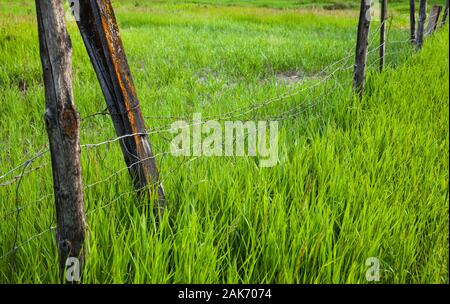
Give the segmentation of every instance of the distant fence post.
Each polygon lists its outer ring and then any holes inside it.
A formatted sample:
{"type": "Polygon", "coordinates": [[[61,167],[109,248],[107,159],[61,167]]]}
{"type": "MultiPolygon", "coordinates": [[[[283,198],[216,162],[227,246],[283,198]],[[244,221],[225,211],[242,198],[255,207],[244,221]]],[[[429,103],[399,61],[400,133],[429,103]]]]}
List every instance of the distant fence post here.
{"type": "Polygon", "coordinates": [[[364,88],[365,80],[365,73],[367,57],[368,42],[370,26],[371,16],[371,0],[361,0],[359,22],[358,27],[357,40],[355,60],[353,85],[354,89],[362,96],[364,88]]]}
{"type": "Polygon", "coordinates": [[[70,258],[76,258],[82,264],[84,258],[83,247],[86,229],[80,160],[79,115],[75,108],[73,100],[72,77],[72,52],[70,38],[67,32],[64,17],[64,10],[61,1],[35,0],[36,6],[41,60],[43,69],[45,92],[45,103],[46,107],[45,118],[51,153],[57,225],[56,234],[61,274],[64,278],[64,272],[66,261],[70,258]]]}
{"type": "Polygon", "coordinates": [[[119,33],[119,29],[110,0],[92,0],[88,1],[80,1],[78,18],[77,22],[80,32],[101,86],[117,135],[121,138],[120,143],[125,160],[139,196],[156,196],[155,211],[162,211],[165,205],[165,194],[159,179],[159,174],[149,139],[146,133],[145,124],[134,84],[122,41],[119,33]]]}
{"type": "Polygon", "coordinates": [[[444,10],[442,22],[442,26],[445,25],[446,22],[448,17],[449,9],[449,0],[447,0],[446,3],[445,9],[444,10]]]}
{"type": "Polygon", "coordinates": [[[433,5],[431,8],[427,26],[425,30],[425,35],[428,36],[430,35],[436,30],[438,23],[441,11],[442,11],[442,6],[439,6],[433,5]]]}
{"type": "Polygon", "coordinates": [[[417,49],[421,49],[423,45],[424,31],[425,23],[426,19],[427,1],[428,0],[420,0],[419,6],[418,21],[418,25],[416,37],[417,49]]]}
{"type": "Polygon", "coordinates": [[[380,71],[380,73],[383,69],[385,61],[385,53],[386,47],[385,43],[386,37],[386,30],[387,10],[387,0],[380,0],[381,2],[381,16],[380,43],[380,51],[379,49],[380,55],[380,64],[379,62],[380,71]]]}
{"type": "Polygon", "coordinates": [[[416,35],[415,16],[415,0],[410,0],[410,39],[411,43],[415,43],[416,39],[416,35]]]}

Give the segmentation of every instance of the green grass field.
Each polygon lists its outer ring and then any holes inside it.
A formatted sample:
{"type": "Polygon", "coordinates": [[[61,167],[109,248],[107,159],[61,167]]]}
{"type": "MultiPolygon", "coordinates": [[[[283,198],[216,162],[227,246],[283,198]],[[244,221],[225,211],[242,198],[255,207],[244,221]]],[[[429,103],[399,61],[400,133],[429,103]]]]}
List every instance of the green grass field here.
{"type": "MultiPolygon", "coordinates": [[[[352,93],[352,71],[358,14],[357,7],[349,1],[233,0],[161,1],[115,0],[116,14],[148,129],[166,129],[176,119],[169,116],[192,118],[192,113],[218,117],[230,112],[229,120],[279,120],[279,164],[271,168],[260,168],[256,157],[174,157],[168,152],[173,133],[155,132],[151,137],[168,199],[168,208],[162,221],[156,225],[151,209],[136,200],[117,142],[82,151],[83,181],[85,188],[85,206],[89,230],[83,279],[84,283],[366,283],[367,259],[374,256],[380,260],[381,283],[449,283],[448,213],[449,97],[448,25],[426,39],[424,49],[418,52],[408,43],[409,27],[406,1],[393,1],[388,29],[386,67],[383,73],[378,72],[378,20],[372,23],[366,92],[362,100],[352,93]]],[[[0,283],[58,283],[58,259],[54,233],[55,219],[50,155],[46,154],[29,165],[13,172],[8,172],[35,155],[48,142],[44,120],[44,91],[33,1],[0,1],[0,283]]],[[[81,116],[81,144],[99,143],[116,137],[109,116],[89,116],[107,108],[75,23],[69,19],[68,24],[73,46],[74,92],[76,104],[81,116]]]]}

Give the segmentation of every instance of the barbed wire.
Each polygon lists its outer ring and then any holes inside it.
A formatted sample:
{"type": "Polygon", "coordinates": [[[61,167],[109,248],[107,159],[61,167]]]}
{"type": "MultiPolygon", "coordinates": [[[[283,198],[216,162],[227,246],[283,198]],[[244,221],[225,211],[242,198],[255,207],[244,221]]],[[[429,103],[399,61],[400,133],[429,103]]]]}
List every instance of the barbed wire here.
{"type": "Polygon", "coordinates": [[[26,175],[28,175],[41,169],[47,166],[49,164],[47,163],[44,164],[39,166],[31,169],[27,171],[22,174],[16,176],[11,179],[4,182],[0,183],[0,187],[5,187],[10,185],[16,182],[21,178],[26,175]]]}
{"type": "MultiPolygon", "coordinates": [[[[325,78],[315,84],[305,88],[298,90],[293,93],[280,96],[258,104],[257,106],[254,106],[245,112],[243,112],[233,116],[228,116],[222,117],[217,120],[223,120],[241,117],[249,113],[262,108],[277,101],[282,100],[293,97],[309,89],[317,87],[321,85],[331,78],[335,74],[341,70],[344,70],[349,67],[344,68],[338,68],[325,78]]],[[[83,148],[90,149],[109,144],[122,140],[126,138],[138,136],[146,136],[161,133],[171,132],[174,130],[173,127],[168,127],[164,128],[148,131],[144,132],[140,132],[128,134],[117,137],[97,143],[93,144],[84,144],[80,146],[83,148]]],[[[202,122],[201,123],[197,123],[187,124],[181,128],[188,128],[194,126],[198,126],[207,122],[202,122]]]]}
{"type": "MultiPolygon", "coordinates": [[[[160,157],[171,154],[171,151],[166,151],[154,155],[149,157],[144,158],[137,161],[128,166],[122,168],[116,171],[105,178],[90,184],[84,186],[83,190],[88,190],[93,187],[100,184],[104,183],[115,177],[119,174],[132,168],[146,161],[160,157]]],[[[53,196],[53,193],[49,193],[45,195],[40,199],[26,204],[19,207],[14,210],[7,212],[7,214],[2,216],[0,219],[4,219],[9,216],[15,214],[15,212],[19,212],[31,205],[42,201],[48,198],[53,196]]],[[[94,144],[97,146],[110,143],[111,142],[102,142],[104,143],[94,144]]],[[[189,124],[192,126],[200,125],[203,123],[189,124]]],[[[117,138],[113,140],[116,141],[122,138],[117,138]]],[[[146,133],[141,133],[144,134],[146,133]]]]}
{"type": "MultiPolygon", "coordinates": [[[[86,211],[85,213],[87,217],[103,209],[107,208],[113,204],[113,203],[118,201],[126,195],[135,193],[141,190],[149,189],[153,187],[166,180],[170,176],[177,172],[180,168],[186,164],[198,159],[198,157],[193,157],[188,160],[183,162],[177,167],[172,170],[160,180],[149,184],[141,188],[123,192],[115,197],[115,198],[111,200],[106,204],[98,206],[92,210],[86,211]]],[[[19,244],[14,243],[14,245],[12,249],[8,251],[0,257],[0,261],[12,254],[17,252],[21,248],[22,248],[29,243],[34,240],[42,236],[51,231],[55,230],[58,227],[55,225],[51,225],[50,227],[30,237],[25,241],[19,244]]],[[[141,207],[149,203],[141,203],[135,207],[141,207]]]]}
{"type": "Polygon", "coordinates": [[[32,236],[25,241],[18,245],[14,246],[15,247],[4,254],[5,255],[0,256],[0,261],[7,257],[8,256],[16,252],[32,241],[45,234],[46,233],[56,229],[56,226],[53,226],[49,228],[44,230],[39,233],[32,236]]]}
{"type": "Polygon", "coordinates": [[[16,171],[20,169],[24,166],[28,166],[29,164],[42,157],[49,152],[49,149],[47,149],[47,144],[44,145],[44,146],[37,150],[37,151],[34,156],[21,163],[21,164],[15,167],[8,171],[4,174],[0,176],[0,179],[2,179],[16,171]]]}
{"type": "MultiPolygon", "coordinates": [[[[13,253],[27,244],[48,232],[56,229],[56,226],[52,226],[32,236],[25,241],[19,244],[14,243],[13,249],[12,249],[5,254],[0,257],[0,260],[13,253]]],[[[172,153],[169,151],[160,153],[148,158],[142,159],[138,161],[127,167],[121,169],[117,171],[112,174],[107,178],[89,185],[85,186],[85,189],[88,189],[94,186],[102,183],[116,176],[121,172],[149,159],[161,156],[165,154],[172,153]]],[[[123,192],[110,201],[106,204],[99,206],[92,210],[86,212],[87,216],[92,214],[102,209],[104,209],[110,206],[115,202],[119,201],[123,197],[128,194],[134,193],[139,190],[132,190],[123,192]]],[[[185,161],[179,166],[172,170],[159,181],[154,182],[142,188],[143,189],[150,187],[155,186],[167,179],[167,177],[178,171],[180,167],[195,160],[200,157],[193,157],[186,161],[185,161]]],[[[326,94],[320,94],[317,98],[330,95],[331,91],[326,94]]],[[[22,211],[26,207],[16,207],[18,212],[22,211]]],[[[200,144],[193,145],[193,149],[197,146],[202,145],[202,143],[198,143],[200,144]]],[[[41,201],[46,198],[44,197],[37,201],[41,201]]],[[[234,140],[238,140],[237,136],[234,140]]],[[[247,136],[248,136],[252,133],[248,133],[247,136]]],[[[137,207],[145,205],[142,204],[137,207]]],[[[238,139],[242,139],[242,137],[238,139]]],[[[45,197],[49,197],[49,195],[45,197]]]]}
{"type": "MultiPolygon", "coordinates": [[[[326,71],[342,61],[352,58],[354,54],[353,55],[354,49],[352,48],[344,52],[344,57],[330,64],[311,77],[313,78],[318,77],[322,75],[326,71]]],[[[224,116],[229,116],[230,114],[251,108],[255,104],[250,104],[250,105],[235,109],[229,112],[217,114],[218,115],[205,116],[204,119],[219,119],[224,116]]],[[[114,115],[122,115],[128,113],[129,111],[124,112],[120,113],[114,113],[112,114],[108,113],[108,108],[103,109],[105,110],[99,112],[88,115],[83,119],[94,117],[99,115],[103,116],[114,115]]],[[[187,120],[186,117],[175,116],[169,115],[171,116],[143,116],[147,119],[168,119],[187,120]]],[[[373,43],[376,39],[375,35],[379,32],[382,26],[386,21],[385,19],[378,27],[373,36],[369,42],[369,44],[373,43]]]]}
{"type": "MultiPolygon", "coordinates": [[[[48,153],[50,149],[46,149],[41,152],[42,148],[38,150],[37,154],[4,174],[0,176],[0,179],[4,178],[10,174],[18,170],[24,166],[29,162],[32,162],[48,153]]],[[[235,109],[229,112],[219,114],[210,116],[205,116],[204,119],[209,119],[220,118],[224,120],[223,116],[228,117],[224,119],[227,119],[232,118],[231,114],[254,107],[255,107],[255,103],[251,103],[250,105],[235,109]]],[[[344,57],[332,63],[324,68],[313,76],[317,77],[323,74],[327,70],[333,67],[337,64],[352,57],[353,47],[352,49],[347,50],[344,57]]],[[[107,115],[122,115],[134,110],[132,109],[122,113],[113,113],[111,114],[107,112],[107,108],[103,110],[103,111],[91,114],[86,117],[82,118],[83,119],[94,117],[98,115],[106,116],[107,115]]],[[[272,99],[267,100],[262,103],[263,104],[271,103],[286,98],[282,96],[278,96],[272,99]]],[[[382,26],[386,21],[386,20],[382,22],[373,35],[375,36],[380,30],[382,26]]],[[[132,135],[125,135],[125,138],[130,136],[147,135],[143,133],[137,133],[132,135]]],[[[176,118],[173,116],[169,116],[163,119],[171,119],[176,118]]],[[[370,43],[374,42],[377,37],[372,37],[370,43]]],[[[124,137],[115,139],[117,140],[124,139],[124,137]]],[[[44,147],[46,148],[49,145],[45,143],[44,147]]],[[[289,95],[298,93],[287,93],[289,95]]],[[[91,147],[93,145],[86,145],[87,147],[91,147]]],[[[144,116],[150,118],[152,116],[144,116]]],[[[176,119],[181,118],[177,117],[176,119]]]]}
{"type": "MultiPolygon", "coordinates": [[[[16,192],[15,209],[8,212],[0,218],[3,221],[8,217],[16,214],[16,221],[13,248],[0,257],[1,260],[25,246],[34,240],[56,229],[56,226],[52,226],[32,236],[20,243],[18,242],[20,221],[20,211],[55,195],[52,193],[44,194],[40,199],[25,203],[20,206],[18,196],[19,187],[24,176],[28,175],[47,166],[48,162],[30,170],[26,170],[33,162],[42,157],[49,152],[46,144],[44,147],[38,150],[35,156],[34,156],[0,176],[0,180],[22,168],[21,174],[10,179],[0,183],[0,187],[7,186],[18,182],[16,192]]],[[[278,101],[292,98],[299,95],[304,92],[311,91],[315,88],[323,87],[338,72],[349,70],[355,66],[346,64],[353,54],[347,54],[346,56],[334,62],[323,69],[318,73],[314,75],[316,77],[321,76],[324,72],[341,63],[341,65],[319,81],[311,85],[295,90],[294,88],[289,92],[258,103],[250,103],[249,105],[232,110],[228,112],[202,117],[205,119],[214,119],[223,120],[241,117],[265,108],[278,101]]],[[[333,90],[328,90],[318,95],[307,103],[303,102],[275,115],[265,117],[265,119],[272,119],[282,121],[295,117],[313,107],[318,105],[318,100],[322,100],[332,94],[333,90]]],[[[119,141],[131,136],[145,136],[173,131],[173,128],[164,128],[137,133],[120,136],[112,139],[97,143],[80,145],[85,149],[91,149],[119,141]]],[[[83,190],[88,190],[117,176],[121,173],[145,161],[170,154],[172,151],[165,151],[140,160],[128,166],[121,168],[105,178],[87,185],[83,187],[83,190]]],[[[107,208],[128,194],[136,193],[136,188],[134,190],[123,192],[107,203],[96,207],[92,210],[87,211],[85,215],[91,215],[100,210],[107,208]]],[[[159,180],[152,183],[146,187],[159,184],[178,171],[180,167],[199,158],[193,157],[167,173],[159,180]]],[[[409,39],[402,41],[390,41],[376,47],[368,51],[368,55],[382,47],[390,44],[405,43],[411,43],[409,39]]],[[[83,118],[85,119],[101,115],[105,116],[110,115],[122,115],[127,113],[107,113],[107,108],[101,112],[94,113],[83,118]]],[[[206,122],[199,123],[193,123],[180,128],[200,125],[206,122]]],[[[386,52],[384,56],[390,56],[402,51],[396,52],[386,52]]],[[[179,119],[180,117],[167,116],[162,119],[179,119]]],[[[367,66],[368,69],[378,62],[376,60],[367,66]]],[[[152,119],[155,117],[146,116],[146,118],[152,119]]],[[[381,29],[381,24],[377,31],[381,29]]],[[[236,136],[233,140],[238,140],[236,136]]],[[[373,36],[371,43],[375,38],[373,36]]]]}
{"type": "MultiPolygon", "coordinates": [[[[110,200],[108,203],[98,206],[92,210],[86,211],[86,216],[89,216],[100,210],[113,206],[114,203],[117,202],[126,195],[136,193],[139,189],[137,190],[132,190],[123,192],[120,194],[116,195],[114,199],[110,200]]],[[[160,181],[157,181],[145,186],[141,189],[150,188],[156,186],[160,183],[165,181],[168,177],[179,171],[180,167],[195,160],[200,157],[191,157],[191,158],[183,162],[177,167],[172,170],[167,174],[163,176],[160,181]]],[[[35,239],[56,228],[56,226],[52,227],[34,235],[28,239],[24,242],[16,246],[11,250],[4,255],[0,257],[0,260],[11,254],[15,252],[31,241],[35,239]]],[[[244,136],[249,136],[253,133],[250,132],[245,135],[239,136],[241,137],[236,136],[233,141],[242,140],[244,136]]],[[[132,166],[140,162],[145,161],[145,159],[140,160],[142,161],[137,162],[129,167],[120,170],[111,175],[110,178],[116,176],[119,172],[132,166]]],[[[331,94],[331,90],[326,93],[323,93],[315,98],[319,100],[319,97],[329,96],[331,94]]],[[[155,157],[166,154],[171,152],[164,152],[154,156],[155,157]]],[[[149,203],[143,203],[135,207],[141,207],[149,203]]],[[[202,143],[197,143],[199,144],[193,145],[193,149],[197,146],[202,145],[202,143]]],[[[86,186],[88,188],[97,184],[97,183],[86,186]]],[[[254,132],[257,132],[256,128],[254,132]]],[[[101,182],[108,180],[106,179],[101,182]]]]}
{"type": "MultiPolygon", "coordinates": [[[[315,84],[292,93],[280,96],[261,103],[245,112],[239,114],[235,116],[222,117],[221,120],[222,120],[240,117],[250,113],[256,110],[264,107],[280,99],[286,99],[295,96],[312,88],[318,87],[326,82],[334,76],[338,72],[350,69],[354,66],[352,65],[345,67],[342,66],[336,69],[328,76],[315,84]]],[[[129,134],[98,143],[92,144],[84,144],[80,147],[90,149],[116,142],[128,137],[137,136],[142,136],[156,134],[164,132],[169,132],[173,130],[173,128],[169,128],[167,129],[155,130],[147,132],[129,134]]],[[[84,189],[89,189],[96,185],[100,184],[109,180],[118,174],[135,166],[145,161],[169,154],[171,152],[163,152],[153,156],[145,158],[119,170],[110,175],[106,178],[96,182],[87,185],[84,189]]],[[[32,204],[40,202],[54,195],[52,193],[48,193],[40,199],[23,205],[17,209],[8,212],[0,218],[2,220],[9,216],[26,208],[32,204]]],[[[350,57],[348,56],[340,59],[323,69],[323,71],[350,57]]],[[[194,123],[183,126],[186,128],[199,125],[207,122],[203,122],[199,123],[194,123]]],[[[45,150],[31,159],[31,160],[36,159],[49,151],[45,150]]],[[[368,54],[377,51],[381,46],[380,45],[375,48],[368,51],[368,54]]],[[[400,43],[409,42],[409,40],[403,41],[395,41],[391,43],[400,43]]],[[[15,168],[18,169],[27,163],[26,162],[15,168]]]]}

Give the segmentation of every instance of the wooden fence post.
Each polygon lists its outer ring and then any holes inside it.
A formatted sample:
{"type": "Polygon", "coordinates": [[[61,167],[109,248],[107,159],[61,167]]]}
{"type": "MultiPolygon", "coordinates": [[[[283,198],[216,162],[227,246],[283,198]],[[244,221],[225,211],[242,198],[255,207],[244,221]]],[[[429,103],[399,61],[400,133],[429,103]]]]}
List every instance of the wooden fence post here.
{"type": "Polygon", "coordinates": [[[426,27],[424,35],[428,36],[432,34],[436,29],[438,24],[440,14],[442,10],[442,6],[439,6],[433,5],[431,8],[429,17],[427,27],[426,27]]]}
{"type": "Polygon", "coordinates": [[[419,6],[418,21],[418,25],[416,37],[417,47],[419,49],[421,49],[423,45],[424,31],[425,22],[426,18],[427,2],[426,0],[420,0],[419,6]]]}
{"type": "Polygon", "coordinates": [[[362,96],[364,88],[365,80],[365,73],[367,57],[368,42],[370,26],[371,16],[371,0],[361,0],[359,21],[358,28],[357,40],[355,60],[353,85],[354,89],[362,96]]]}
{"type": "Polygon", "coordinates": [[[379,49],[380,55],[380,63],[379,63],[380,71],[380,73],[383,69],[385,61],[385,53],[386,47],[385,43],[386,37],[386,30],[387,10],[387,0],[380,0],[381,2],[381,19],[380,40],[380,51],[379,49]]]}
{"type": "Polygon", "coordinates": [[[415,0],[410,0],[410,39],[411,43],[415,43],[416,39],[415,13],[415,0]]]}
{"type": "Polygon", "coordinates": [[[446,5],[444,10],[442,22],[442,26],[444,26],[447,20],[449,11],[449,0],[447,0],[446,3],[446,5]]]}
{"type": "Polygon", "coordinates": [[[110,0],[86,0],[79,3],[79,14],[77,22],[80,32],[101,86],[117,135],[121,138],[120,143],[125,160],[139,196],[148,196],[156,194],[158,199],[155,205],[155,211],[162,211],[165,205],[165,195],[162,185],[159,180],[159,174],[151,145],[146,132],[144,120],[122,41],[119,33],[119,29],[110,0]]]}
{"type": "Polygon", "coordinates": [[[77,258],[82,265],[84,258],[83,247],[86,230],[80,160],[79,115],[75,108],[73,100],[72,77],[72,52],[70,38],[67,32],[64,17],[64,8],[59,0],[35,0],[36,6],[41,60],[42,64],[45,90],[45,103],[46,107],[45,118],[51,153],[57,224],[56,234],[61,274],[64,278],[64,269],[68,258],[77,258]]]}

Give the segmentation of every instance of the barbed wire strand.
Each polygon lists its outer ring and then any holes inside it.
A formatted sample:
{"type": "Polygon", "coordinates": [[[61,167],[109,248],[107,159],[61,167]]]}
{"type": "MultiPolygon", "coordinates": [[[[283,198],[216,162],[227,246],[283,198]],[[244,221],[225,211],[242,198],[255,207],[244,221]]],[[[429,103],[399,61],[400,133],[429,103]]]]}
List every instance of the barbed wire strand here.
{"type": "MultiPolygon", "coordinates": [[[[17,213],[14,245],[12,249],[2,256],[1,255],[0,260],[4,259],[5,257],[21,248],[33,240],[43,235],[47,232],[54,230],[57,226],[53,226],[29,238],[20,244],[17,244],[18,236],[18,228],[17,226],[20,221],[20,211],[26,206],[19,207],[18,196],[18,190],[24,176],[31,171],[25,171],[29,165],[37,159],[48,153],[48,149],[45,150],[38,153],[38,154],[2,175],[0,178],[3,178],[15,171],[23,167],[22,174],[8,181],[4,182],[0,185],[3,185],[13,180],[18,180],[18,184],[16,190],[16,209],[13,213],[17,213]]],[[[85,189],[88,189],[105,181],[125,170],[129,169],[141,162],[161,156],[170,152],[163,152],[150,157],[143,159],[117,171],[112,175],[102,181],[93,183],[86,186],[85,189]]],[[[82,146],[88,148],[96,147],[101,145],[110,143],[124,138],[128,136],[147,135],[167,131],[171,131],[172,129],[160,130],[149,132],[137,133],[119,137],[115,139],[95,144],[88,144],[82,146]]],[[[297,95],[306,90],[302,89],[291,94],[286,94],[263,103],[237,116],[242,116],[248,114],[248,113],[272,103],[272,100],[277,100],[289,98],[297,95]]],[[[284,114],[298,115],[298,109],[305,106],[303,103],[276,115],[280,120],[290,116],[284,116],[284,114]]],[[[125,195],[135,192],[137,190],[131,190],[123,193],[107,204],[86,213],[87,215],[94,213],[98,210],[105,208],[125,195]]],[[[331,79],[331,76],[341,70],[346,70],[352,67],[338,68],[325,79],[327,80],[331,79]]],[[[311,89],[327,81],[321,81],[307,88],[311,89]]],[[[329,66],[333,66],[347,58],[343,58],[329,66]]],[[[34,202],[38,202],[50,196],[49,194],[34,202]]],[[[370,53],[375,51],[384,45],[381,45],[370,51],[370,53]]],[[[404,41],[391,41],[389,44],[400,43],[404,41]]],[[[34,171],[46,166],[46,164],[33,169],[34,171]]],[[[392,55],[401,51],[393,53],[391,52],[385,54],[385,56],[392,55]]],[[[377,63],[375,60],[373,63],[369,64],[368,68],[377,63]]],[[[315,105],[313,102],[308,105],[309,108],[315,105]]],[[[328,92],[325,96],[329,96],[332,92],[328,92]]],[[[168,176],[174,172],[177,170],[172,170],[168,176]]],[[[161,182],[162,180],[155,182],[155,185],[161,182]]],[[[317,99],[324,96],[322,93],[317,99]]],[[[192,160],[182,163],[182,165],[191,161],[192,160]]],[[[409,39],[403,42],[409,42],[409,39]]],[[[193,160],[198,159],[195,156],[193,160]]],[[[306,111],[307,107],[302,110],[306,111]]],[[[196,125],[195,123],[190,126],[196,125]]],[[[232,112],[235,113],[234,109],[232,112]]]]}
{"type": "MultiPolygon", "coordinates": [[[[44,155],[49,152],[49,148],[44,151],[39,153],[33,157],[23,162],[9,171],[4,174],[0,176],[0,180],[1,179],[24,166],[27,162],[36,160],[44,155]]],[[[340,59],[327,66],[314,76],[319,75],[328,69],[343,61],[348,59],[352,57],[353,48],[344,53],[348,54],[340,59]]],[[[230,112],[213,116],[206,116],[205,119],[211,119],[217,117],[221,117],[222,115],[229,116],[228,114],[234,113],[254,106],[254,104],[250,104],[250,105],[230,111],[230,112]]],[[[95,113],[88,116],[92,117],[96,114],[106,115],[107,109],[106,109],[101,112],[95,113]]],[[[121,115],[126,113],[112,113],[115,115],[121,115]]],[[[280,97],[275,97],[274,100],[280,100],[280,97]]],[[[376,33],[381,29],[381,25],[377,29],[376,33]]],[[[137,133],[133,136],[140,135],[144,135],[137,133]]],[[[373,36],[371,43],[375,38],[373,36]]],[[[44,147],[48,146],[46,144],[44,147]]],[[[267,101],[262,103],[269,102],[267,101]]]]}
{"type": "MultiPolygon", "coordinates": [[[[96,147],[114,142],[130,136],[143,135],[155,134],[163,131],[168,132],[173,128],[165,130],[157,130],[150,132],[146,132],[126,135],[110,140],[95,144],[86,144],[82,147],[89,148],[96,147]]],[[[106,181],[115,175],[123,171],[127,170],[143,161],[146,161],[153,158],[167,154],[167,152],[163,152],[154,156],[146,158],[140,161],[136,162],[129,166],[117,171],[113,174],[109,176],[105,179],[87,186],[87,189],[91,188],[91,187],[106,181]]],[[[261,104],[257,107],[246,112],[242,113],[237,116],[241,116],[253,111],[266,105],[271,103],[273,101],[271,100],[261,104]]],[[[25,205],[16,210],[7,213],[6,215],[2,216],[3,219],[9,215],[14,213],[25,208],[25,205]]],[[[339,68],[334,71],[326,80],[330,79],[332,75],[333,75],[340,70],[345,70],[350,68],[353,66],[350,66],[346,68],[339,68]]],[[[296,95],[306,90],[305,89],[296,92],[288,96],[282,96],[285,98],[291,97],[296,95]]],[[[39,202],[48,197],[52,195],[50,193],[42,198],[31,203],[39,202]]],[[[321,84],[325,83],[327,81],[322,81],[312,86],[307,88],[317,87],[321,84]]],[[[368,52],[370,53],[375,51],[381,47],[380,45],[374,49],[368,52]]],[[[409,42],[409,39],[404,41],[393,41],[398,43],[405,42],[409,42]]],[[[198,125],[194,123],[185,127],[188,127],[198,125]]],[[[33,159],[39,158],[40,154],[32,158],[33,159]]],[[[342,59],[336,62],[342,61],[342,59]]],[[[41,152],[46,153],[47,151],[41,152]]]]}

